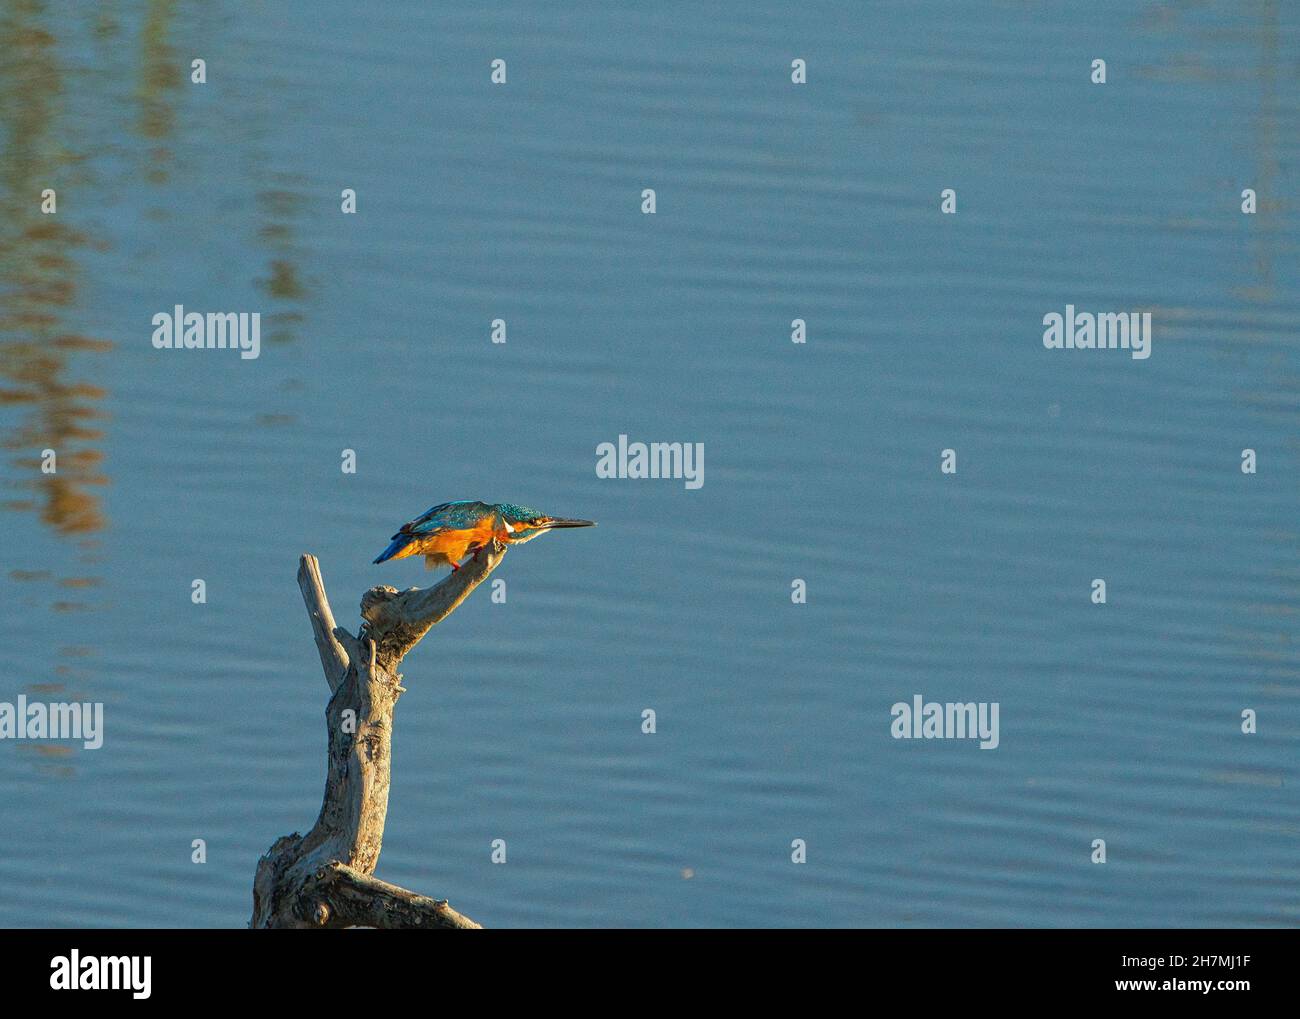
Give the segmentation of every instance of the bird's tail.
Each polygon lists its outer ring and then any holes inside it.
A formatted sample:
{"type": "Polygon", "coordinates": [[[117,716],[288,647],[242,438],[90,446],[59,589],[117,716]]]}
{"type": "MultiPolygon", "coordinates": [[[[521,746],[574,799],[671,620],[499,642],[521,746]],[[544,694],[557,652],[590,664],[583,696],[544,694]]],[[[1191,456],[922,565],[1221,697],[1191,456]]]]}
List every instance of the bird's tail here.
{"type": "Polygon", "coordinates": [[[396,558],[402,558],[413,553],[411,547],[413,540],[412,536],[403,534],[397,534],[390,544],[372,563],[378,564],[396,558]]]}

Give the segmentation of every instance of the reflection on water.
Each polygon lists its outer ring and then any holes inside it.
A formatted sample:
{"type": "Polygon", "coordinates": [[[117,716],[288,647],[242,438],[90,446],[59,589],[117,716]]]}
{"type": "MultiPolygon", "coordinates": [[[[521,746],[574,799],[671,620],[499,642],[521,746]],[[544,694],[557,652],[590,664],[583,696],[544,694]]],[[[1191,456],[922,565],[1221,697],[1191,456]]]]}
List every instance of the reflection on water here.
{"type": "Polygon", "coordinates": [[[1281,211],[1281,203],[1290,200],[1277,192],[1278,174],[1277,136],[1279,127],[1278,87],[1279,65],[1279,21],[1278,0],[1264,0],[1259,11],[1259,78],[1261,89],[1258,114],[1254,123],[1257,139],[1257,162],[1254,175],[1256,191],[1264,197],[1264,209],[1270,215],[1255,235],[1256,257],[1255,263],[1260,276],[1259,288],[1245,288],[1245,295],[1252,300],[1274,300],[1273,278],[1278,236],[1274,231],[1283,224],[1275,215],[1281,211]]]}
{"type": "MultiPolygon", "coordinates": [[[[1281,118],[1294,122],[1294,106],[1284,109],[1279,105],[1278,77],[1289,77],[1293,91],[1296,69],[1280,67],[1280,16],[1278,0],[1261,0],[1248,27],[1241,31],[1244,60],[1239,67],[1198,76],[1204,79],[1245,79],[1258,85],[1258,98],[1249,120],[1253,159],[1242,179],[1224,182],[1229,198],[1240,202],[1243,187],[1255,191],[1258,213],[1243,218],[1253,256],[1248,265],[1255,278],[1226,288],[1231,295],[1246,302],[1240,318],[1258,337],[1270,334],[1270,312],[1279,302],[1275,276],[1277,259],[1290,256],[1294,262],[1295,234],[1287,213],[1295,204],[1287,189],[1280,190],[1278,142],[1281,118]]],[[[1252,605],[1250,614],[1260,625],[1251,627],[1221,626],[1225,642],[1235,647],[1241,659],[1252,663],[1275,693],[1277,680],[1294,681],[1295,671],[1289,667],[1296,653],[1292,635],[1300,609],[1281,598],[1276,602],[1252,605]]],[[[1233,397],[1243,403],[1281,412],[1289,421],[1286,442],[1293,454],[1300,450],[1300,374],[1285,349],[1235,354],[1241,358],[1267,359],[1270,387],[1235,392],[1233,397]]],[[[1284,525],[1260,537],[1275,549],[1277,565],[1269,570],[1280,589],[1295,589],[1300,582],[1298,573],[1285,565],[1300,545],[1300,531],[1284,525]]],[[[1160,26],[1189,48],[1206,45],[1225,36],[1181,16],[1196,17],[1195,5],[1183,6],[1160,26]]],[[[1213,781],[1253,782],[1281,787],[1282,775],[1266,770],[1214,776],[1213,781]]],[[[1183,68],[1169,67],[1164,76],[1177,81],[1183,68]]]]}
{"type": "Polygon", "coordinates": [[[139,74],[136,95],[139,105],[138,132],[148,142],[146,179],[155,185],[167,182],[172,154],[166,143],[175,125],[174,94],[186,79],[186,73],[169,41],[169,34],[176,10],[176,0],[148,0],[139,45],[139,74]]]}
{"type": "MultiPolygon", "coordinates": [[[[81,562],[93,563],[96,543],[88,536],[103,529],[104,518],[97,489],[107,483],[101,450],[104,388],[87,380],[95,358],[111,348],[109,343],[82,335],[67,321],[67,312],[77,303],[80,271],[77,258],[88,242],[59,215],[43,213],[44,190],[61,188],[69,169],[82,160],[59,130],[66,75],[58,60],[55,37],[48,31],[38,4],[10,3],[1,15],[6,46],[0,52],[0,112],[5,138],[0,153],[0,400],[14,422],[0,442],[13,456],[14,477],[7,484],[27,494],[4,502],[10,511],[35,511],[46,526],[71,540],[81,562]],[[52,450],[54,474],[42,471],[52,450]]],[[[57,596],[50,606],[57,613],[83,611],[87,603],[57,596]]],[[[49,571],[17,569],[10,573],[15,579],[44,580],[49,571]]],[[[63,588],[95,586],[99,577],[61,579],[63,588]]]]}
{"type": "MultiPolygon", "coordinates": [[[[13,476],[6,482],[23,494],[3,503],[10,512],[36,512],[43,524],[70,544],[74,564],[93,567],[98,561],[98,540],[92,537],[106,526],[98,489],[107,484],[102,448],[106,388],[93,382],[97,361],[112,349],[109,342],[82,334],[68,319],[79,300],[82,270],[78,260],[90,245],[87,236],[67,225],[68,180],[86,155],[77,151],[75,133],[63,129],[66,93],[76,82],[59,61],[57,42],[43,4],[14,1],[0,9],[0,128],[5,133],[0,153],[0,381],[0,424],[6,426],[0,444],[12,454],[13,476]],[[65,206],[49,214],[42,210],[45,189],[52,189],[65,206]],[[41,470],[52,450],[54,474],[41,470]]],[[[69,595],[100,587],[103,577],[81,573],[56,579],[47,608],[65,621],[59,629],[66,634],[76,629],[69,617],[92,610],[95,604],[69,595]]],[[[53,668],[58,682],[31,682],[25,688],[30,695],[61,699],[78,696],[91,671],[62,663],[53,668]]],[[[48,776],[64,779],[76,773],[72,749],[40,742],[20,745],[48,776]]],[[[9,549],[7,563],[68,560],[49,551],[9,549]]],[[[50,592],[51,570],[18,568],[11,570],[10,577],[39,584],[50,592]]]]}
{"type": "Polygon", "coordinates": [[[1154,4],[1142,24],[1158,35],[1167,35],[1185,50],[1178,57],[1151,68],[1150,76],[1163,81],[1210,81],[1225,84],[1244,80],[1258,86],[1258,96],[1249,119],[1254,159],[1244,177],[1223,182],[1230,197],[1249,187],[1257,193],[1258,214],[1243,223],[1250,231],[1258,282],[1252,285],[1238,285],[1232,292],[1244,299],[1265,303],[1274,300],[1274,271],[1280,243],[1288,239],[1285,220],[1276,215],[1289,207],[1293,200],[1278,190],[1279,172],[1278,137],[1282,117],[1293,113],[1279,104],[1278,78],[1294,79],[1294,69],[1281,67],[1279,0],[1259,0],[1249,24],[1227,30],[1202,23],[1198,17],[1208,13],[1200,3],[1154,4]],[[1221,60],[1207,64],[1205,52],[1217,42],[1240,42],[1241,64],[1229,64],[1221,60]]]}
{"type": "Polygon", "coordinates": [[[0,118],[6,136],[0,152],[0,379],[0,405],[18,410],[20,422],[5,433],[2,446],[15,454],[19,488],[31,494],[6,503],[11,510],[35,509],[47,525],[64,535],[79,536],[100,530],[104,523],[96,488],[107,483],[100,450],[103,388],[86,380],[91,371],[86,355],[104,353],[111,344],[78,334],[64,322],[65,312],[77,302],[79,275],[77,253],[88,241],[58,216],[41,213],[41,193],[62,183],[67,169],[83,158],[70,147],[75,141],[59,133],[62,93],[69,85],[39,3],[10,2],[3,9],[2,33],[7,42],[0,52],[0,118]],[[41,451],[48,448],[57,454],[57,474],[41,474],[41,451]]]}
{"type": "MultiPolygon", "coordinates": [[[[295,339],[305,317],[303,307],[308,293],[299,264],[302,255],[295,231],[296,222],[305,214],[306,202],[300,190],[304,185],[302,178],[274,174],[273,187],[260,191],[257,196],[258,240],[269,252],[266,269],[256,282],[260,293],[272,303],[263,314],[264,336],[270,344],[287,344],[295,339]]],[[[270,412],[259,415],[258,422],[265,425],[287,425],[297,420],[292,414],[270,412]]],[[[291,389],[294,380],[286,380],[291,389]]]]}

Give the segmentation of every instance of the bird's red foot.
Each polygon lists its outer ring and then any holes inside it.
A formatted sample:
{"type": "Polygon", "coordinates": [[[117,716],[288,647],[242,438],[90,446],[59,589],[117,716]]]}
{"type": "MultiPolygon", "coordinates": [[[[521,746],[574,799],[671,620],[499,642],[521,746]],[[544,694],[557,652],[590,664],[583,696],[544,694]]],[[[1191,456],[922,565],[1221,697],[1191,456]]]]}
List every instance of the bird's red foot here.
{"type": "Polygon", "coordinates": [[[451,567],[453,572],[458,571],[460,567],[459,564],[452,560],[451,567]]]}

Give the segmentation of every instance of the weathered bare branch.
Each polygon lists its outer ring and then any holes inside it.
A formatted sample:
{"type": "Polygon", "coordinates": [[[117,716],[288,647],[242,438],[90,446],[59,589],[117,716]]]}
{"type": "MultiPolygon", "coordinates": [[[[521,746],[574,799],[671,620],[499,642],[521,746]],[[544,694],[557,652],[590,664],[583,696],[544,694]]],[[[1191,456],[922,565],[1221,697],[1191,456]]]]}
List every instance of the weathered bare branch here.
{"type": "Polygon", "coordinates": [[[481,925],[453,909],[446,901],[428,898],[362,873],[341,863],[334,863],[315,875],[314,885],[308,890],[318,898],[311,910],[311,917],[319,926],[332,927],[361,926],[388,929],[481,929],[481,925]]]}
{"type": "Polygon", "coordinates": [[[300,560],[298,581],[308,612],[326,680],[332,692],[337,689],[348,669],[348,657],[333,635],[336,625],[325,591],[317,559],[310,555],[303,555],[300,560]]]}
{"type": "Polygon", "coordinates": [[[496,567],[504,557],[505,547],[494,540],[491,546],[484,548],[467,563],[432,588],[424,589],[413,588],[400,592],[389,586],[375,586],[362,596],[361,613],[367,623],[365,634],[376,641],[380,664],[394,671],[400,661],[425,635],[430,629],[453,611],[496,567]]]}
{"type": "Polygon", "coordinates": [[[453,611],[504,558],[505,548],[495,543],[433,588],[400,592],[388,587],[374,587],[362,597],[362,614],[366,621],[358,637],[335,624],[315,557],[303,555],[298,575],[321,661],[332,695],[327,707],[328,769],[321,811],[309,834],[282,836],[259,862],[254,883],[253,927],[386,926],[471,928],[479,926],[445,904],[372,878],[382,847],[390,781],[391,742],[394,706],[403,690],[397,670],[403,659],[430,629],[453,611]]]}

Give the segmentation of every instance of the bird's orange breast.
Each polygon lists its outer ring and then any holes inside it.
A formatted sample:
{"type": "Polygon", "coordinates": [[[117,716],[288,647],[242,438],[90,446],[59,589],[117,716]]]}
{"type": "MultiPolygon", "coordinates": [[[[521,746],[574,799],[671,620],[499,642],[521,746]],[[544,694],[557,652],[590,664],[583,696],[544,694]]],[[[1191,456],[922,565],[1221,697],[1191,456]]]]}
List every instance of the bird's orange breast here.
{"type": "Polygon", "coordinates": [[[458,561],[464,557],[469,548],[489,543],[493,536],[493,529],[489,520],[483,524],[467,529],[447,530],[419,538],[414,544],[416,548],[413,554],[422,555],[433,553],[444,554],[458,561]]]}

